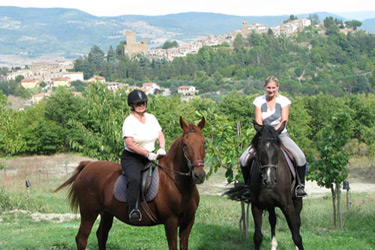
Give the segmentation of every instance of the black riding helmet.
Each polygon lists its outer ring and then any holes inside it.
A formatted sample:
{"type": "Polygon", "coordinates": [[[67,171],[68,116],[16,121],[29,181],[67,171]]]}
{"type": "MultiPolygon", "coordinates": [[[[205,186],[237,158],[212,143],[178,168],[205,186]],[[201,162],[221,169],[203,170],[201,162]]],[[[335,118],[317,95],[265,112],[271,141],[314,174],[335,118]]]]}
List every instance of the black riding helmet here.
{"type": "Polygon", "coordinates": [[[145,102],[146,102],[146,106],[147,104],[148,99],[146,95],[143,91],[139,90],[133,90],[133,91],[129,93],[128,98],[128,105],[131,106],[134,104],[145,102]]]}

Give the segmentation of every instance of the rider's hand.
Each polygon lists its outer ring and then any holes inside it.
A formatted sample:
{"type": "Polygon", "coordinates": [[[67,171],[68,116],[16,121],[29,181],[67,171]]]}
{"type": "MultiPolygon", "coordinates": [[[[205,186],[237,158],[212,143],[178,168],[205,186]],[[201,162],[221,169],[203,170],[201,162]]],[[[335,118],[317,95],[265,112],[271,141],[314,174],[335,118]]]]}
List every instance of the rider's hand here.
{"type": "Polygon", "coordinates": [[[164,148],[160,148],[157,152],[158,157],[159,156],[164,155],[166,155],[166,152],[164,148]]]}
{"type": "Polygon", "coordinates": [[[147,156],[147,158],[151,161],[152,161],[156,160],[158,155],[154,153],[150,152],[147,156]]]}

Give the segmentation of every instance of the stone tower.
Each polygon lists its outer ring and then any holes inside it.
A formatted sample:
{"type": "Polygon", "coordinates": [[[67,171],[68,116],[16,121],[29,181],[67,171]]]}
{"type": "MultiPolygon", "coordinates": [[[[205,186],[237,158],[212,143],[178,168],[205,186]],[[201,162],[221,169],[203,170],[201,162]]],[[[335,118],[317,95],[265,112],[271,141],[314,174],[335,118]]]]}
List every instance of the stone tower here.
{"type": "Polygon", "coordinates": [[[147,42],[146,40],[141,40],[138,44],[136,41],[136,32],[127,30],[126,32],[125,30],[126,42],[126,43],[124,47],[125,53],[126,54],[130,56],[128,57],[132,57],[139,53],[146,55],[148,51],[147,42]]]}

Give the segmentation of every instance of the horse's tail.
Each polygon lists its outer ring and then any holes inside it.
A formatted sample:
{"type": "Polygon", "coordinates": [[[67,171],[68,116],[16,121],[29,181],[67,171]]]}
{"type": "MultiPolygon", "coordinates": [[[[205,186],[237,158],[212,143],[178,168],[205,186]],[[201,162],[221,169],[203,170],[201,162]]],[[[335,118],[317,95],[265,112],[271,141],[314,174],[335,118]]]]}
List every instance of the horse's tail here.
{"type": "Polygon", "coordinates": [[[245,198],[244,197],[243,195],[245,191],[245,187],[244,183],[236,183],[236,184],[221,195],[226,196],[230,199],[236,201],[242,201],[248,203],[250,202],[250,200],[245,198]]]}
{"type": "Polygon", "coordinates": [[[56,192],[70,185],[71,185],[68,197],[69,197],[70,201],[70,205],[72,210],[76,212],[77,212],[79,204],[77,195],[74,188],[73,184],[77,177],[83,169],[85,167],[91,162],[89,161],[82,161],[76,168],[72,176],[57,188],[52,192],[56,192]]]}

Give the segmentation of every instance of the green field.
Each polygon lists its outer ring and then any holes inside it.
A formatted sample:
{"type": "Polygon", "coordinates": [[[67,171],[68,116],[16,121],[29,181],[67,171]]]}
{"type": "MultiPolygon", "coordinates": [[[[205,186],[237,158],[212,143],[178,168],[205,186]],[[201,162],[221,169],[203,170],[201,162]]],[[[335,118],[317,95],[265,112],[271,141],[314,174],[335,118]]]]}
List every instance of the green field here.
{"type": "MultiPolygon", "coordinates": [[[[59,168],[61,175],[56,174],[56,169],[50,169],[47,175],[44,167],[34,168],[30,166],[38,161],[39,167],[42,160],[38,158],[33,161],[23,161],[29,164],[16,174],[16,168],[8,164],[6,169],[0,170],[0,250],[43,249],[76,249],[75,238],[79,225],[79,216],[71,214],[66,194],[66,190],[55,193],[50,192],[56,187],[68,176],[69,169],[64,167],[59,168]],[[25,179],[30,179],[33,185],[27,190],[25,186],[25,179]]],[[[312,195],[304,199],[301,232],[305,249],[341,249],[348,250],[355,249],[368,250],[375,249],[375,193],[361,192],[363,193],[350,193],[351,204],[347,211],[345,193],[343,193],[342,207],[343,213],[343,229],[334,228],[332,217],[332,201],[329,193],[325,196],[316,197],[312,195]]],[[[199,186],[201,193],[201,202],[196,215],[196,220],[190,237],[189,248],[195,250],[211,249],[218,250],[245,249],[255,249],[252,238],[253,230],[253,223],[250,217],[249,238],[239,233],[239,222],[241,207],[239,202],[232,201],[219,195],[219,189],[213,185],[222,182],[221,172],[213,175],[203,186],[199,186]]],[[[162,225],[150,227],[132,227],[115,219],[108,241],[107,249],[167,249],[167,243],[162,225]]],[[[286,221],[281,211],[277,209],[278,221],[276,231],[279,249],[295,249],[286,221]]],[[[264,240],[261,249],[270,249],[270,228],[268,222],[267,213],[265,213],[263,223],[264,240]]],[[[96,231],[99,223],[97,219],[90,236],[87,249],[97,249],[96,231]]],[[[63,158],[61,158],[58,166],[64,166],[63,158]]]]}
{"type": "MultiPolygon", "coordinates": [[[[22,209],[30,212],[13,211],[0,213],[0,249],[75,249],[75,237],[79,224],[79,218],[60,221],[56,218],[48,220],[44,218],[36,222],[32,217],[32,212],[41,210],[43,214],[56,213],[66,214],[70,212],[64,192],[54,194],[44,190],[32,191],[29,199],[26,193],[10,193],[2,189],[0,199],[3,203],[10,196],[9,203],[16,204],[22,209]]],[[[317,199],[305,199],[304,208],[302,214],[302,223],[301,232],[306,249],[375,249],[375,232],[374,228],[375,222],[375,199],[373,195],[365,194],[350,195],[352,203],[348,212],[344,207],[344,225],[342,229],[334,229],[331,216],[331,200],[329,196],[317,199]]],[[[249,239],[240,234],[238,223],[240,212],[240,204],[220,196],[202,195],[195,223],[190,239],[190,249],[253,249],[252,234],[253,234],[252,219],[250,221],[249,239]]],[[[133,227],[115,220],[108,242],[108,249],[167,249],[167,243],[165,238],[163,226],[145,227],[133,227]]],[[[278,211],[277,237],[280,249],[294,249],[290,233],[283,215],[278,211]]],[[[270,230],[267,218],[265,213],[263,229],[264,239],[261,249],[269,249],[270,239],[270,230]]],[[[98,219],[89,238],[88,249],[97,249],[97,244],[95,232],[98,225],[98,219]]]]}

